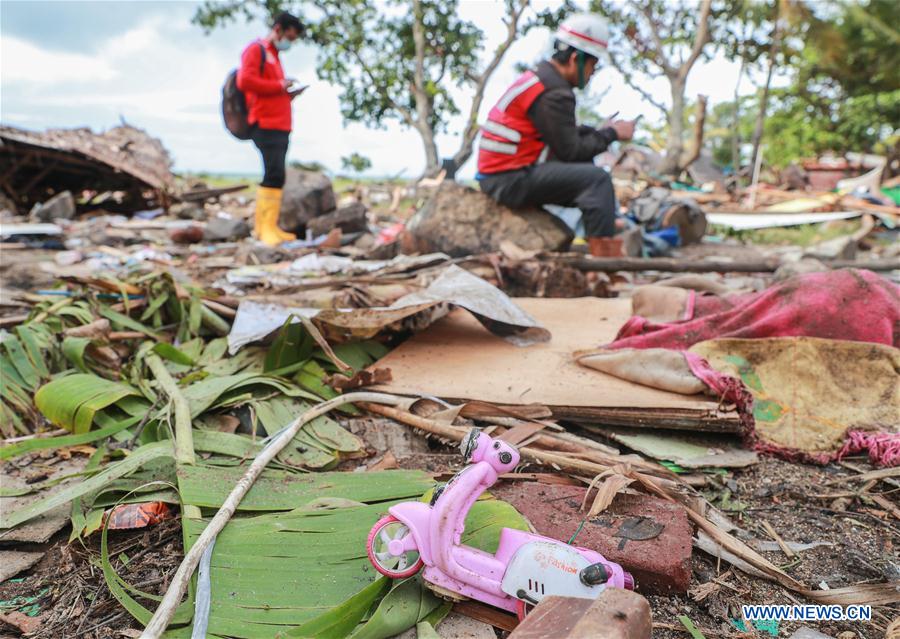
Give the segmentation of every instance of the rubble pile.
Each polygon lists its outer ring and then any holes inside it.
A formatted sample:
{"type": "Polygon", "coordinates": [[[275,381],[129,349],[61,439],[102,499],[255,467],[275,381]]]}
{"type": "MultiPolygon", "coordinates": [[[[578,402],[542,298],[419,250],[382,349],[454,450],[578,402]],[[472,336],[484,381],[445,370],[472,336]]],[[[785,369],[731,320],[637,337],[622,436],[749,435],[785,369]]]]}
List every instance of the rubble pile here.
{"type": "Polygon", "coordinates": [[[27,134],[2,128],[0,153],[60,159],[31,190],[38,164],[4,188],[15,206],[0,221],[0,422],[3,483],[0,498],[0,623],[26,636],[132,636],[160,624],[179,636],[205,628],[208,636],[425,637],[545,637],[549,628],[592,629],[599,636],[811,636],[799,620],[741,628],[740,605],[782,602],[872,606],[871,634],[845,619],[815,625],[825,636],[883,636],[899,613],[897,467],[900,462],[900,264],[892,181],[873,181],[869,160],[850,161],[832,193],[797,170],[783,182],[739,188],[700,168],[691,185],[656,179],[641,148],[611,158],[629,256],[589,258],[578,238],[578,211],[508,211],[467,186],[438,178],[408,183],[363,182],[343,190],[322,173],[290,170],[280,225],[298,238],[273,248],[254,240],[252,190],[172,179],[163,147],[141,142],[125,127],[106,134],[27,134]],[[383,519],[390,513],[438,508],[486,463],[514,464],[479,484],[488,491],[456,513],[465,528],[443,531],[458,552],[515,564],[503,549],[533,533],[556,542],[555,553],[596,552],[634,578],[636,592],[610,587],[596,600],[549,596],[511,608],[429,584],[443,564],[405,536],[402,522],[383,519]],[[99,193],[134,190],[158,194],[127,210],[99,193]],[[522,457],[495,462],[475,443],[481,435],[522,457]],[[804,243],[755,241],[776,230],[804,243]],[[398,535],[389,558],[372,548],[398,535]],[[54,174],[79,162],[91,175],[54,174]],[[75,596],[62,577],[94,597],[75,596]],[[426,567],[404,558],[415,547],[426,567]]]}

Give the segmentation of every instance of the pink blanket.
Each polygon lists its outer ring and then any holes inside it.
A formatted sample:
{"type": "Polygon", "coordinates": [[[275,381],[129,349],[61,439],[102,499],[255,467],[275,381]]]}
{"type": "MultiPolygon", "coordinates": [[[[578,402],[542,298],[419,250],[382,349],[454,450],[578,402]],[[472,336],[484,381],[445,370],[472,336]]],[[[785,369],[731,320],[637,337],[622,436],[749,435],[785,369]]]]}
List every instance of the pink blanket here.
{"type": "Polygon", "coordinates": [[[703,341],[725,338],[812,337],[900,346],[900,287],[870,271],[847,269],[798,276],[761,292],[727,297],[696,296],[689,299],[686,320],[656,324],[635,315],[621,328],[616,339],[605,348],[664,348],[682,351],[692,371],[725,401],[736,406],[744,426],[747,443],[760,450],[821,463],[857,452],[868,451],[871,460],[878,465],[894,466],[900,464],[900,436],[889,428],[887,432],[847,431],[844,446],[834,454],[813,456],[768,445],[761,441],[755,427],[753,396],[742,381],[713,369],[705,360],[687,351],[693,345],[703,341]]]}
{"type": "Polygon", "coordinates": [[[798,276],[761,292],[726,297],[697,296],[688,304],[694,308],[688,319],[678,322],[655,324],[639,316],[632,317],[621,329],[609,348],[666,348],[683,350],[701,341],[723,337],[746,338],[804,336],[879,343],[900,347],[900,287],[870,271],[847,269],[798,276]]]}

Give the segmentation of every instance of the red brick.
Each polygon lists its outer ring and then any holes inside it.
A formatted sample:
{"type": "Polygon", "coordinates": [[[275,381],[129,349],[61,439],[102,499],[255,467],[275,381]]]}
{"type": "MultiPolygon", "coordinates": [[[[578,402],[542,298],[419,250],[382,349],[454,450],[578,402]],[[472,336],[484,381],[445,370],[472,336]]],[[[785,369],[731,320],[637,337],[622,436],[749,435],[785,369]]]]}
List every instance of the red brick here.
{"type": "MultiPolygon", "coordinates": [[[[638,591],[650,594],[686,593],[690,582],[691,572],[692,528],[684,509],[679,505],[645,495],[620,494],[616,496],[609,508],[591,520],[587,521],[573,544],[600,552],[606,558],[621,565],[634,576],[638,591]],[[623,524],[641,518],[641,525],[651,528],[662,526],[662,531],[654,538],[642,540],[624,539],[620,534],[623,524]]],[[[587,488],[580,487],[516,481],[499,484],[490,489],[493,495],[510,503],[530,521],[539,534],[568,542],[587,513],[579,511],[587,488]]]]}
{"type": "Polygon", "coordinates": [[[621,589],[607,589],[595,600],[550,596],[541,601],[525,618],[523,622],[510,634],[509,639],[545,639],[550,636],[559,639],[651,639],[651,612],[649,602],[639,594],[621,589]]]}

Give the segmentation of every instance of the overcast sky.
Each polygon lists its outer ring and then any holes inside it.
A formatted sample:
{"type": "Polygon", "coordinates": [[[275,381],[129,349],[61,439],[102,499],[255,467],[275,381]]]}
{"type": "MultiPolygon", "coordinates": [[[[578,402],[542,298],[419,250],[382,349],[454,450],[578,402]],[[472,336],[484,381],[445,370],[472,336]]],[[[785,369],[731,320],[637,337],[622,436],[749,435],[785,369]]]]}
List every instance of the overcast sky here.
{"type": "MultiPolygon", "coordinates": [[[[244,45],[267,30],[263,24],[238,22],[207,35],[190,21],[198,3],[185,0],[162,1],[4,0],[0,2],[0,121],[30,129],[87,126],[98,130],[115,126],[122,119],[162,139],[174,159],[176,170],[251,173],[259,172],[259,159],[252,143],[235,141],[224,130],[218,109],[221,85],[228,71],[236,65],[244,45]]],[[[393,123],[385,130],[369,130],[358,124],[344,124],[340,115],[338,87],[316,80],[314,48],[299,45],[281,56],[286,73],[312,86],[294,103],[294,126],[289,159],[321,162],[332,170],[340,170],[340,158],[356,151],[372,159],[371,175],[418,175],[425,163],[418,135],[393,123]]],[[[487,88],[482,117],[516,76],[515,64],[534,62],[548,45],[550,33],[538,28],[512,46],[487,88]]],[[[649,122],[658,119],[658,112],[625,86],[614,71],[606,69],[592,79],[591,92],[609,90],[598,110],[606,115],[618,110],[622,117],[643,113],[649,122]]],[[[713,103],[731,99],[738,66],[722,59],[696,65],[688,81],[688,95],[707,94],[713,103]]],[[[496,0],[460,0],[462,17],[473,20],[487,34],[486,51],[492,51],[503,36],[502,3],[496,0]]],[[[449,156],[457,150],[462,119],[437,138],[442,155],[449,156]]],[[[661,80],[646,85],[662,101],[668,101],[668,84],[661,80]]],[[[461,173],[461,178],[474,175],[472,160],[461,173]]],[[[459,104],[466,113],[465,99],[459,104]]]]}

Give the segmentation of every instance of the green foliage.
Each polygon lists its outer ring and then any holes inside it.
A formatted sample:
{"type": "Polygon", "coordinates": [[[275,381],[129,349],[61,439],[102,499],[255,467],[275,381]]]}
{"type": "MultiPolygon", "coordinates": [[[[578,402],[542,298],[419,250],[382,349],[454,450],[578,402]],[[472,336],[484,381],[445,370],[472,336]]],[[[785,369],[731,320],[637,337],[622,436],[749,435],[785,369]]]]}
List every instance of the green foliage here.
{"type": "MultiPolygon", "coordinates": [[[[616,0],[591,0],[590,9],[608,18],[611,30],[609,48],[625,71],[656,77],[665,73],[664,65],[685,59],[694,42],[697,30],[697,15],[699,2],[688,0],[648,0],[638,3],[627,3],[616,0]]],[[[712,31],[715,37],[733,20],[737,3],[724,0],[713,1],[710,17],[712,31]]],[[[701,55],[706,58],[711,56],[715,47],[707,46],[701,55]]]]}
{"type": "MultiPolygon", "coordinates": [[[[738,112],[738,119],[735,118],[735,104],[731,101],[723,102],[715,105],[707,114],[705,130],[705,143],[711,150],[714,162],[720,166],[732,166],[732,138],[736,128],[739,142],[746,142],[750,140],[753,132],[758,101],[756,96],[741,96],[739,101],[738,112]]],[[[741,161],[748,161],[745,156],[741,161]]]]}
{"type": "MultiPolygon", "coordinates": [[[[765,121],[764,158],[770,165],[781,167],[805,157],[812,157],[831,150],[839,154],[850,151],[895,154],[899,142],[900,102],[900,34],[896,27],[897,3],[893,0],[868,0],[861,2],[806,2],[792,3],[743,0],[743,24],[748,33],[729,49],[751,64],[764,60],[768,63],[771,52],[767,52],[776,17],[781,16],[784,38],[775,62],[791,77],[791,86],[772,90],[765,121]]],[[[759,108],[758,103],[742,106],[742,118],[738,126],[743,140],[748,140],[759,108]]],[[[717,157],[721,159],[724,153],[721,147],[717,157]]]]}
{"type": "Polygon", "coordinates": [[[808,247],[832,239],[848,235],[858,230],[860,226],[860,222],[853,220],[846,220],[825,224],[811,224],[763,229],[738,230],[725,226],[712,225],[710,232],[716,235],[734,238],[744,243],[756,246],[770,246],[774,245],[808,247]]]}
{"type": "Polygon", "coordinates": [[[289,167],[300,170],[318,172],[325,172],[327,168],[321,163],[317,161],[300,161],[294,160],[289,162],[289,167]]]}
{"type": "MultiPolygon", "coordinates": [[[[416,113],[415,99],[409,88],[414,85],[415,63],[415,45],[413,39],[413,12],[407,1],[391,0],[384,11],[371,0],[329,0],[318,4],[327,17],[312,29],[313,40],[320,46],[319,77],[342,88],[341,101],[342,114],[346,120],[381,128],[389,119],[404,120],[403,112],[416,113]]],[[[428,105],[427,124],[434,131],[444,130],[449,118],[460,113],[446,80],[459,86],[465,82],[471,69],[477,68],[483,33],[471,23],[458,18],[457,1],[422,0],[421,17],[425,33],[424,72],[428,105]]]]}
{"type": "Polygon", "coordinates": [[[127,385],[110,381],[92,374],[73,374],[55,380],[41,387],[34,396],[35,404],[51,423],[69,430],[75,434],[85,433],[91,428],[97,412],[113,405],[127,397],[139,395],[138,391],[127,385]]]}
{"type": "MultiPolygon", "coordinates": [[[[484,88],[480,59],[485,35],[474,23],[459,18],[458,0],[295,0],[208,0],[195,12],[194,21],[208,31],[237,18],[269,17],[278,10],[289,9],[305,20],[311,40],[319,47],[317,76],[342,89],[340,104],[344,121],[361,123],[374,128],[382,128],[392,120],[419,131],[425,148],[429,171],[436,171],[439,160],[433,134],[445,130],[451,118],[463,112],[454,96],[454,87],[475,88],[474,106],[479,101],[484,88]],[[417,48],[414,35],[416,23],[421,25],[421,60],[417,60],[417,48]]],[[[526,20],[519,0],[505,0],[506,20],[515,23],[515,37],[536,26],[554,26],[570,6],[568,0],[553,10],[531,11],[526,20]]],[[[466,158],[471,151],[471,139],[466,138],[457,155],[466,158]]],[[[498,59],[506,52],[508,42],[492,53],[498,59]]],[[[493,72],[495,65],[488,63],[485,72],[493,72]]]]}
{"type": "MultiPolygon", "coordinates": [[[[326,611],[280,636],[289,637],[322,637],[330,639],[387,639],[423,622],[436,626],[450,610],[447,601],[442,605],[423,585],[418,576],[393,583],[393,588],[378,602],[384,591],[381,577],[347,599],[343,604],[326,611]],[[368,619],[364,621],[365,613],[379,603],[368,619]]],[[[467,515],[461,542],[487,552],[496,552],[500,530],[505,527],[528,531],[528,522],[511,505],[485,495],[474,504],[467,515]]],[[[344,510],[344,516],[370,517],[363,508],[344,510]]],[[[357,533],[360,542],[376,520],[371,519],[367,526],[357,533]]]]}
{"type": "Polygon", "coordinates": [[[355,152],[351,154],[341,158],[342,167],[344,170],[351,171],[355,173],[362,173],[372,167],[372,161],[367,157],[355,152]]]}
{"type": "Polygon", "coordinates": [[[803,58],[799,66],[798,84],[810,88],[814,86],[821,91],[836,90],[840,96],[853,96],[891,93],[900,90],[900,32],[897,20],[898,6],[896,0],[864,0],[853,2],[838,2],[833,0],[822,5],[807,3],[811,10],[801,17],[805,22],[803,58]]]}
{"type": "Polygon", "coordinates": [[[840,100],[824,100],[810,94],[798,94],[791,89],[775,91],[766,123],[766,131],[770,141],[765,148],[764,157],[767,162],[777,167],[783,167],[799,158],[813,157],[827,151],[833,151],[840,154],[848,151],[881,153],[888,154],[900,141],[900,89],[891,92],[853,95],[840,100]]]}
{"type": "Polygon", "coordinates": [[[794,85],[786,90],[776,92],[767,123],[767,132],[778,135],[778,144],[767,150],[765,158],[780,167],[795,158],[818,154],[827,150],[889,153],[900,142],[900,33],[896,26],[897,3],[892,0],[869,0],[855,3],[828,3],[827,7],[809,5],[813,9],[802,15],[804,45],[796,64],[794,85]]]}

